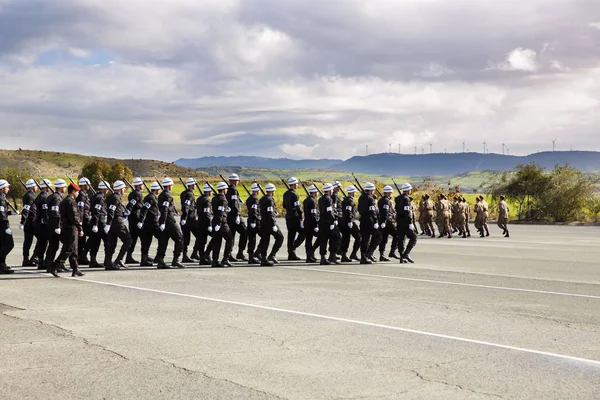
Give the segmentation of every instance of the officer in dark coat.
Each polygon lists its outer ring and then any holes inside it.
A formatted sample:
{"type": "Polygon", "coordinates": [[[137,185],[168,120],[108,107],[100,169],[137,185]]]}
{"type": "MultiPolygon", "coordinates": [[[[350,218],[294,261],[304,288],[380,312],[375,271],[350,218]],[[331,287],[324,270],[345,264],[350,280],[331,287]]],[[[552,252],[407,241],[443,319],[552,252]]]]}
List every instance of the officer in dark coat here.
{"type": "Polygon", "coordinates": [[[320,247],[319,244],[319,210],[316,197],[318,192],[316,185],[311,185],[308,190],[310,195],[303,201],[303,209],[305,217],[304,222],[305,239],[306,261],[308,263],[315,263],[318,261],[314,256],[316,248],[320,247]],[[316,240],[313,242],[313,237],[316,240]]]}
{"type": "Polygon", "coordinates": [[[154,266],[153,261],[149,256],[149,251],[153,238],[160,239],[159,219],[158,196],[160,189],[158,182],[152,182],[150,188],[151,192],[143,198],[143,206],[141,210],[137,227],[140,231],[141,251],[141,257],[140,266],[154,266]]]}
{"type": "Polygon", "coordinates": [[[278,215],[273,195],[276,189],[275,185],[269,183],[265,187],[266,195],[261,198],[259,202],[259,208],[261,217],[260,232],[261,239],[259,245],[261,256],[261,266],[272,266],[280,262],[276,259],[276,255],[283,243],[284,238],[276,222],[276,216],[278,215]],[[270,243],[271,235],[276,240],[269,255],[267,257],[268,248],[270,243]]]}
{"type": "Polygon", "coordinates": [[[360,229],[362,238],[361,243],[361,264],[370,264],[375,261],[373,254],[380,241],[380,234],[378,220],[378,212],[375,200],[373,196],[373,192],[375,189],[375,185],[369,182],[367,182],[364,187],[364,191],[359,198],[358,209],[360,216],[360,229]]]}
{"type": "Polygon", "coordinates": [[[48,234],[47,230],[48,216],[47,203],[46,203],[52,184],[48,179],[43,179],[40,183],[40,192],[35,199],[36,217],[34,225],[34,234],[36,238],[36,245],[34,249],[34,254],[33,258],[38,261],[38,270],[46,270],[48,266],[45,261],[45,255],[48,244],[48,234]]]}
{"type": "Polygon", "coordinates": [[[241,202],[239,197],[239,193],[237,189],[240,179],[237,174],[231,174],[229,177],[229,185],[226,196],[230,210],[227,214],[227,222],[232,234],[232,238],[235,242],[235,234],[239,233],[238,252],[235,258],[230,255],[229,258],[230,261],[248,261],[244,254],[247,243],[247,237],[246,226],[240,214],[240,206],[241,202]]]}
{"type": "MultiPolygon", "coordinates": [[[[341,191],[341,183],[337,180],[332,183],[333,191],[331,196],[334,205],[334,209],[336,216],[336,220],[338,224],[340,223],[343,217],[343,213],[342,204],[343,201],[341,191]]],[[[336,225],[339,232],[339,237],[337,251],[336,256],[341,256],[341,241],[342,239],[340,226],[336,225]]]]}
{"type": "Polygon", "coordinates": [[[253,264],[257,265],[261,263],[260,247],[257,250],[257,238],[260,234],[261,219],[261,215],[259,207],[259,199],[258,194],[260,189],[257,183],[251,185],[251,194],[246,201],[246,205],[248,212],[247,224],[249,264],[253,264]]]}
{"type": "Polygon", "coordinates": [[[5,179],[0,179],[0,274],[12,274],[14,271],[7,265],[6,260],[7,257],[14,247],[14,240],[8,217],[9,206],[7,204],[8,200],[5,195],[9,192],[10,185],[5,179]]]}
{"type": "Polygon", "coordinates": [[[379,247],[380,255],[380,261],[390,261],[385,255],[385,248],[387,244],[389,235],[392,237],[392,242],[389,254],[389,257],[399,259],[396,253],[397,244],[396,228],[394,224],[395,214],[394,206],[391,199],[393,194],[393,190],[391,186],[385,186],[383,189],[383,197],[378,201],[379,219],[379,223],[381,234],[381,239],[379,247]]]}
{"type": "Polygon", "coordinates": [[[320,252],[321,258],[320,265],[340,264],[336,256],[337,255],[341,240],[341,235],[337,226],[337,215],[332,197],[333,187],[331,184],[326,183],[323,187],[324,195],[318,200],[320,218],[319,222],[320,236],[320,252]],[[326,258],[327,248],[328,243],[330,247],[330,252],[329,259],[326,258]]]}
{"type": "Polygon", "coordinates": [[[351,185],[346,189],[347,195],[341,204],[342,212],[342,217],[340,225],[339,224],[342,237],[341,251],[342,255],[341,262],[351,262],[354,260],[359,260],[357,253],[361,245],[361,237],[360,230],[355,221],[358,215],[355,199],[357,189],[351,185]],[[350,246],[350,242],[352,236],[354,239],[353,249],[350,257],[346,256],[350,246]]]}
{"type": "Polygon", "coordinates": [[[288,261],[296,261],[301,259],[295,253],[297,248],[301,246],[305,239],[305,233],[303,227],[303,212],[299,197],[296,191],[299,183],[298,179],[294,177],[290,177],[288,180],[288,185],[289,189],[283,194],[283,207],[287,213],[285,215],[287,231],[287,241],[288,261]]]}
{"type": "Polygon", "coordinates": [[[121,201],[126,185],[122,180],[116,180],[113,186],[113,193],[107,198],[107,223],[103,230],[107,236],[107,243],[104,262],[104,266],[106,270],[118,270],[122,268],[128,269],[123,261],[131,245],[132,240],[128,229],[126,223],[129,212],[123,205],[121,201]],[[119,239],[123,243],[115,260],[113,262],[113,258],[117,245],[119,239]]]}
{"type": "Polygon", "coordinates": [[[23,207],[19,228],[24,230],[24,238],[22,252],[23,256],[22,267],[37,266],[39,262],[36,257],[30,258],[30,251],[33,243],[34,235],[34,227],[36,219],[37,211],[35,204],[37,185],[34,179],[30,179],[24,184],[27,190],[22,199],[23,207]]]}
{"type": "Polygon", "coordinates": [[[132,183],[133,189],[128,196],[128,202],[126,208],[129,213],[128,220],[129,229],[131,240],[131,244],[127,252],[125,263],[128,264],[137,264],[141,262],[134,259],[133,255],[138,239],[141,234],[141,229],[138,228],[138,223],[141,221],[140,216],[143,206],[143,195],[142,190],[144,184],[142,178],[136,177],[132,183]]]}
{"type": "Polygon", "coordinates": [[[89,243],[90,259],[90,267],[98,267],[102,266],[97,262],[97,256],[101,242],[104,243],[105,252],[107,246],[105,228],[107,221],[107,214],[106,197],[110,187],[109,182],[101,181],[98,185],[98,190],[95,196],[92,197],[90,202],[91,216],[90,224],[91,226],[91,231],[88,243],[89,243]]]}
{"type": "Polygon", "coordinates": [[[198,218],[195,249],[198,253],[199,260],[199,265],[211,265],[212,261],[210,254],[214,244],[213,240],[207,245],[209,236],[213,237],[213,228],[211,224],[213,216],[212,210],[211,199],[212,187],[208,184],[203,185],[203,195],[199,196],[196,202],[196,210],[198,218]]]}
{"type": "MultiPolygon", "coordinates": [[[[62,179],[57,179],[54,185],[56,190],[46,199],[48,221],[47,228],[48,242],[48,246],[44,260],[49,267],[54,262],[61,243],[61,238],[60,215],[59,206],[63,199],[63,194],[67,188],[66,181],[62,179]]],[[[68,269],[62,264],[57,268],[61,273],[68,269]]]]}
{"type": "Polygon", "coordinates": [[[226,192],[228,189],[228,185],[224,182],[219,182],[216,187],[218,194],[212,198],[211,204],[213,215],[212,222],[213,234],[212,267],[231,267],[232,265],[229,260],[233,246],[233,234],[228,224],[228,213],[230,209],[228,203],[226,196],[226,192]],[[225,240],[225,247],[222,261],[218,262],[222,240],[225,240]]]}
{"type": "Polygon", "coordinates": [[[398,244],[401,256],[400,263],[414,263],[409,254],[416,244],[417,238],[414,225],[415,221],[410,196],[412,188],[411,184],[405,183],[400,188],[402,192],[395,200],[395,207],[397,215],[397,226],[398,244]],[[405,238],[408,238],[408,246],[404,247],[405,238]]]}
{"type": "Polygon", "coordinates": [[[171,178],[165,177],[162,182],[163,192],[158,196],[159,216],[159,228],[161,232],[157,253],[156,261],[159,269],[167,269],[168,267],[164,261],[169,239],[174,240],[174,249],[171,267],[184,268],[183,264],[179,262],[183,247],[183,236],[180,225],[176,220],[177,212],[174,205],[174,200],[171,194],[171,190],[174,184],[171,178]]]}
{"type": "Polygon", "coordinates": [[[91,184],[88,178],[83,177],[79,179],[78,185],[80,188],[79,194],[76,199],[77,204],[79,209],[80,219],[82,226],[84,235],[78,238],[78,265],[89,265],[90,262],[87,256],[89,251],[88,240],[91,234],[91,204],[88,192],[91,184]]]}
{"type": "Polygon", "coordinates": [[[183,235],[183,257],[182,262],[187,263],[194,262],[194,259],[198,260],[198,256],[195,246],[191,259],[188,255],[188,248],[191,242],[191,237],[193,234],[197,241],[198,223],[198,219],[196,207],[195,190],[197,183],[195,179],[190,177],[186,182],[187,189],[180,194],[181,212],[181,218],[180,222],[183,235]]]}

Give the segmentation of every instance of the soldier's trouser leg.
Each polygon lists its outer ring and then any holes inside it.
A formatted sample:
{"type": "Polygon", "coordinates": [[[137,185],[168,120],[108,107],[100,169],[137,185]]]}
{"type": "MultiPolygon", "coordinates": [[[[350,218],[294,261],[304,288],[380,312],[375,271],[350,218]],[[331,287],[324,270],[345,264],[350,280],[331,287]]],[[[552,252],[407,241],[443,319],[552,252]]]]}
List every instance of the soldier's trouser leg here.
{"type": "Polygon", "coordinates": [[[342,255],[346,255],[349,249],[350,244],[351,232],[351,228],[349,228],[347,224],[343,223],[340,227],[341,239],[341,243],[340,248],[342,255]]]}
{"type": "MultiPolygon", "coordinates": [[[[227,260],[231,254],[234,246],[233,233],[228,224],[222,224],[221,232],[225,241],[224,255],[223,260],[227,260]]],[[[244,238],[245,236],[245,230],[244,232],[244,238]]],[[[241,241],[241,237],[240,235],[240,239],[241,241]]]]}
{"type": "Polygon", "coordinates": [[[34,254],[38,259],[40,263],[44,262],[45,255],[48,243],[48,240],[46,230],[44,225],[35,229],[34,233],[37,239],[35,248],[34,249],[34,254]]]}
{"type": "Polygon", "coordinates": [[[0,265],[6,264],[6,259],[8,255],[14,247],[14,239],[12,234],[7,234],[4,229],[0,233],[0,265]]]}
{"type": "Polygon", "coordinates": [[[417,238],[416,233],[407,226],[399,224],[397,229],[398,239],[398,246],[401,258],[404,255],[409,255],[412,250],[416,244],[417,238]],[[408,244],[405,248],[405,240],[407,237],[409,240],[408,244]]]}
{"type": "MultiPolygon", "coordinates": [[[[186,227],[187,225],[191,235],[190,236],[187,241],[187,246],[185,243],[185,236],[184,234],[183,243],[183,251],[186,255],[187,254],[187,250],[190,248],[192,235],[194,238],[194,246],[191,246],[192,250],[192,253],[197,251],[197,249],[196,244],[198,240],[198,221],[195,219],[187,220],[186,227]]],[[[182,228],[182,232],[183,234],[183,230],[182,228]]]]}
{"type": "Polygon", "coordinates": [[[146,257],[149,255],[149,251],[152,241],[153,235],[154,237],[154,229],[148,226],[144,226],[142,229],[140,234],[141,252],[142,257],[146,257]]]}
{"type": "Polygon", "coordinates": [[[132,245],[132,239],[129,231],[126,225],[123,224],[118,226],[117,234],[118,238],[122,241],[122,244],[119,252],[117,256],[116,261],[123,261],[123,259],[131,247],[132,245]]]}
{"type": "Polygon", "coordinates": [[[240,218],[240,223],[236,224],[235,218],[231,218],[233,219],[228,219],[228,223],[229,227],[228,228],[232,233],[232,241],[234,240],[236,232],[239,235],[238,248],[238,254],[242,253],[245,251],[247,244],[247,237],[246,226],[244,222],[240,218]]]}
{"type": "Polygon", "coordinates": [[[118,229],[116,224],[111,227],[111,228],[106,237],[104,264],[108,264],[112,263],[114,254],[116,250],[118,239],[118,229]]]}
{"type": "MultiPolygon", "coordinates": [[[[327,245],[330,241],[332,237],[332,232],[330,229],[329,225],[320,225],[319,228],[320,232],[319,232],[320,254],[323,258],[327,253],[327,245]]],[[[334,254],[331,248],[330,251],[334,254]]]]}
{"type": "Polygon", "coordinates": [[[88,221],[83,221],[82,225],[84,236],[78,238],[78,259],[82,260],[86,258],[89,251],[89,243],[91,228],[88,221]]]}
{"type": "Polygon", "coordinates": [[[130,246],[129,247],[127,251],[127,258],[132,258],[134,253],[137,242],[141,235],[141,231],[137,226],[138,221],[133,219],[129,220],[129,233],[131,240],[130,246]]]}
{"type": "Polygon", "coordinates": [[[369,247],[372,235],[375,230],[370,221],[366,222],[362,222],[360,223],[361,243],[360,250],[361,248],[361,256],[365,259],[368,255],[369,251],[369,247]]]}
{"type": "Polygon", "coordinates": [[[182,253],[183,249],[183,239],[184,241],[182,230],[178,224],[175,224],[167,227],[168,235],[169,233],[169,238],[173,240],[174,242],[173,260],[178,261],[182,253]]]}
{"type": "Polygon", "coordinates": [[[354,254],[360,249],[362,240],[360,229],[356,223],[353,223],[353,226],[351,230],[350,228],[350,232],[353,238],[354,238],[353,251],[354,254]]]}
{"type": "Polygon", "coordinates": [[[310,226],[305,226],[305,248],[306,256],[307,258],[314,257],[314,253],[313,240],[315,237],[314,227],[310,226]]]}
{"type": "Polygon", "coordinates": [[[48,246],[45,259],[47,263],[51,263],[55,260],[56,256],[57,253],[60,246],[60,235],[56,234],[53,230],[49,235],[48,246]]]}
{"type": "Polygon", "coordinates": [[[195,248],[198,252],[198,255],[201,261],[204,258],[207,252],[210,252],[211,246],[207,247],[207,243],[209,234],[207,226],[199,225],[197,230],[197,234],[196,239],[195,248]]]}
{"type": "Polygon", "coordinates": [[[299,219],[295,218],[286,219],[286,225],[288,230],[287,237],[287,248],[288,254],[294,253],[297,248],[301,246],[305,239],[305,232],[301,227],[301,223],[299,219]]]}
{"type": "Polygon", "coordinates": [[[249,224],[247,229],[248,239],[248,256],[251,257],[255,254],[258,230],[258,228],[256,225],[253,229],[249,224]]]}
{"type": "Polygon", "coordinates": [[[78,244],[79,232],[75,226],[71,228],[63,231],[61,233],[62,244],[63,243],[61,251],[57,259],[56,258],[56,263],[63,264],[68,260],[71,267],[73,271],[77,271],[79,266],[78,261],[78,244]]]}
{"type": "Polygon", "coordinates": [[[281,248],[283,244],[284,238],[283,234],[279,228],[277,232],[272,232],[272,234],[275,240],[274,245],[272,249],[270,255],[271,253],[274,257],[281,248]]]}
{"type": "Polygon", "coordinates": [[[164,257],[165,257],[169,239],[169,234],[165,227],[165,230],[160,232],[158,240],[158,247],[156,257],[158,261],[163,260],[164,262],[164,257]]]}
{"type": "Polygon", "coordinates": [[[381,228],[381,238],[379,246],[379,250],[382,255],[385,251],[389,236],[392,236],[392,246],[389,253],[394,252],[397,246],[396,234],[396,230],[394,226],[391,222],[387,222],[385,228],[381,228]]]}
{"type": "Polygon", "coordinates": [[[192,225],[191,227],[189,223],[186,223],[186,225],[182,226],[181,229],[183,237],[183,250],[184,256],[187,256],[188,250],[191,241],[192,229],[192,225]]]}
{"type": "Polygon", "coordinates": [[[261,231],[261,239],[259,243],[259,247],[261,256],[261,260],[267,260],[268,254],[268,248],[270,244],[271,236],[273,233],[271,229],[269,228],[262,228],[261,231]]]}
{"type": "Polygon", "coordinates": [[[382,231],[373,229],[373,231],[371,237],[371,242],[369,248],[368,254],[372,255],[375,251],[379,245],[381,240],[381,232],[382,231]]]}
{"type": "Polygon", "coordinates": [[[330,249],[330,256],[335,256],[335,255],[340,253],[341,239],[342,239],[341,234],[341,233],[338,226],[336,225],[333,230],[330,230],[330,237],[329,241],[330,249]]]}
{"type": "Polygon", "coordinates": [[[24,260],[29,260],[30,252],[33,242],[34,235],[33,228],[33,224],[29,223],[27,223],[24,227],[24,238],[22,252],[24,260]]]}

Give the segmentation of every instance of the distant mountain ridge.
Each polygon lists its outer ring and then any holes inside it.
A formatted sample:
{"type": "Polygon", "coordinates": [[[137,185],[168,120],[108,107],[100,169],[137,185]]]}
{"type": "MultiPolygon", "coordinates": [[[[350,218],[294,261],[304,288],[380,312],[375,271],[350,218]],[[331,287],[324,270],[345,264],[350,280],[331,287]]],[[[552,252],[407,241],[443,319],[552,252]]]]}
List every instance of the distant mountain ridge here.
{"type": "Polygon", "coordinates": [[[175,161],[175,164],[185,167],[197,169],[199,168],[233,166],[259,168],[284,169],[296,168],[307,169],[318,169],[327,168],[340,163],[344,160],[336,159],[310,159],[298,160],[283,158],[269,158],[249,156],[209,156],[192,159],[188,159],[182,158],[175,161]]]}

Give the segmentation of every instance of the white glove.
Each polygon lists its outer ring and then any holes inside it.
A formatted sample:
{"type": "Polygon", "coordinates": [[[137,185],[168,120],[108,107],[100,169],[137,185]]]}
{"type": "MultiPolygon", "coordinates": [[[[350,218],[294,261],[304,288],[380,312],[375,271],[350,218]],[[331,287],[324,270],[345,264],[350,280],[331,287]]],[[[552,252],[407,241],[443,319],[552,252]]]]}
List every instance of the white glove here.
{"type": "Polygon", "coordinates": [[[212,226],[209,226],[208,228],[208,232],[212,232],[213,230],[212,226]]]}
{"type": "Polygon", "coordinates": [[[137,228],[140,229],[142,229],[143,225],[143,224],[142,222],[138,222],[137,224],[137,228]]]}
{"type": "Polygon", "coordinates": [[[336,226],[338,225],[338,221],[336,219],[334,222],[335,227],[336,226]]]}
{"type": "Polygon", "coordinates": [[[319,232],[319,228],[317,227],[315,227],[314,230],[315,233],[318,233],[319,232]]]}
{"type": "Polygon", "coordinates": [[[304,221],[302,220],[300,224],[300,226],[303,230],[304,228],[304,221]]]}
{"type": "Polygon", "coordinates": [[[277,233],[278,231],[278,227],[277,226],[273,226],[273,232],[277,233]]]}
{"type": "Polygon", "coordinates": [[[385,229],[386,225],[385,221],[384,223],[381,224],[381,228],[384,229],[385,229]]]}
{"type": "Polygon", "coordinates": [[[235,221],[237,226],[238,225],[240,224],[240,218],[241,217],[237,216],[235,221]]]}
{"type": "Polygon", "coordinates": [[[104,228],[104,231],[107,235],[108,233],[109,232],[111,227],[110,225],[106,225],[104,228]]]}
{"type": "Polygon", "coordinates": [[[124,216],[128,216],[132,213],[126,209],[125,209],[123,213],[124,216]]]}
{"type": "Polygon", "coordinates": [[[415,226],[414,228],[414,224],[410,224],[409,227],[410,230],[414,230],[415,226]]]}
{"type": "Polygon", "coordinates": [[[23,230],[24,229],[24,225],[23,224],[19,224],[19,229],[23,230]]]}
{"type": "Polygon", "coordinates": [[[165,224],[161,224],[159,227],[160,231],[164,231],[166,226],[165,224]]]}
{"type": "Polygon", "coordinates": [[[251,223],[250,225],[252,229],[256,228],[256,224],[255,223],[251,223]]]}
{"type": "Polygon", "coordinates": [[[216,225],[214,229],[216,233],[217,232],[220,230],[220,225],[217,225],[217,227],[216,225]]]}
{"type": "Polygon", "coordinates": [[[330,230],[334,230],[335,226],[333,223],[331,226],[330,224],[330,230]]]}
{"type": "Polygon", "coordinates": [[[181,226],[185,226],[186,222],[185,218],[184,220],[183,218],[181,221],[181,226]]]}
{"type": "Polygon", "coordinates": [[[96,233],[98,232],[98,228],[97,226],[93,226],[92,228],[92,232],[96,233]]]}
{"type": "Polygon", "coordinates": [[[374,224],[374,229],[379,229],[379,224],[377,223],[374,224]]]}
{"type": "Polygon", "coordinates": [[[12,230],[9,228],[8,227],[5,231],[6,234],[8,235],[12,235],[12,230]]]}
{"type": "Polygon", "coordinates": [[[53,231],[58,235],[60,235],[61,231],[61,229],[59,228],[57,228],[53,231]]]}
{"type": "Polygon", "coordinates": [[[352,228],[353,227],[353,223],[351,222],[348,223],[348,228],[352,228]]]}

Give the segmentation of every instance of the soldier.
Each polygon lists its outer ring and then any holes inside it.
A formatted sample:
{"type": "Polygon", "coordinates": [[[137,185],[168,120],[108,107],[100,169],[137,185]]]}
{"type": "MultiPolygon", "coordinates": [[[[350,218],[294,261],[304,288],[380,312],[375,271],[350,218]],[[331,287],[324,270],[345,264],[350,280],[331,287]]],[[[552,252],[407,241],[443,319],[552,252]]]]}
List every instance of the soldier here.
{"type": "MultiPolygon", "coordinates": [[[[62,179],[57,179],[54,184],[55,188],[55,192],[49,196],[46,201],[47,207],[48,225],[47,223],[48,247],[46,251],[46,255],[44,259],[47,266],[51,266],[52,262],[54,262],[61,242],[60,214],[59,207],[63,199],[63,194],[66,190],[67,186],[65,181],[62,179]]],[[[57,269],[61,272],[67,271],[67,268],[62,263],[57,269]]]]}
{"type": "Polygon", "coordinates": [[[77,245],[78,251],[78,265],[89,265],[90,262],[87,256],[89,250],[88,247],[88,241],[91,234],[91,206],[88,194],[89,187],[91,186],[89,179],[83,177],[79,179],[78,184],[80,190],[76,200],[79,212],[79,220],[82,226],[83,236],[78,237],[78,241],[77,245]]]}
{"type": "MultiPolygon", "coordinates": [[[[343,217],[343,213],[342,204],[343,200],[341,197],[341,183],[336,180],[332,184],[333,188],[332,199],[334,204],[334,208],[336,216],[336,222],[339,224],[343,217]]],[[[338,225],[336,225],[336,229],[339,233],[339,237],[336,258],[339,254],[341,257],[341,239],[342,241],[341,231],[338,225]]],[[[330,245],[330,253],[331,251],[331,243],[330,245]]],[[[342,259],[339,256],[338,259],[342,259]]]]}
{"type": "Polygon", "coordinates": [[[428,195],[424,195],[419,202],[419,208],[418,206],[419,216],[418,221],[421,232],[420,234],[421,236],[426,235],[426,234],[430,236],[431,232],[427,224],[426,223],[426,201],[428,200],[424,197],[428,195]]]}
{"type": "Polygon", "coordinates": [[[436,234],[433,222],[434,220],[434,209],[435,205],[431,199],[429,194],[425,194],[423,198],[425,199],[424,206],[425,217],[424,221],[426,226],[426,229],[431,237],[435,238],[436,234]]]}
{"type": "Polygon", "coordinates": [[[160,190],[160,185],[156,182],[152,182],[150,189],[150,193],[145,196],[143,200],[143,206],[139,215],[139,220],[136,226],[140,231],[141,253],[141,257],[140,266],[154,266],[153,262],[154,260],[149,257],[149,251],[153,238],[160,239],[159,216],[158,198],[157,197],[160,190]]]}
{"type": "Polygon", "coordinates": [[[467,238],[471,236],[470,229],[471,209],[469,204],[464,196],[462,196],[461,199],[462,202],[464,207],[463,209],[465,221],[465,230],[467,234],[467,238]]]}
{"type": "Polygon", "coordinates": [[[333,192],[333,186],[327,182],[323,187],[324,194],[318,201],[320,218],[319,222],[320,238],[320,252],[321,258],[320,265],[340,264],[336,256],[341,240],[341,235],[337,226],[337,214],[334,208],[333,200],[331,196],[333,192]],[[327,248],[328,242],[330,246],[330,252],[329,259],[326,258],[327,248]]]}
{"type": "Polygon", "coordinates": [[[194,259],[198,260],[198,255],[195,246],[191,259],[188,255],[188,250],[191,240],[192,233],[197,240],[198,219],[196,207],[195,190],[197,183],[194,178],[191,177],[186,180],[187,189],[180,194],[181,212],[181,218],[180,222],[183,235],[183,263],[189,263],[194,262],[194,259]]]}
{"type": "Polygon", "coordinates": [[[35,180],[30,179],[24,184],[27,190],[22,199],[23,203],[23,209],[21,213],[21,218],[19,228],[24,231],[24,238],[22,252],[23,256],[22,267],[37,266],[39,262],[36,257],[30,258],[30,251],[33,243],[34,233],[34,226],[36,218],[36,210],[35,202],[37,186],[35,180]]]}
{"type": "Polygon", "coordinates": [[[395,200],[395,209],[397,217],[397,224],[398,244],[400,252],[400,263],[415,263],[410,257],[410,253],[416,244],[417,236],[414,230],[414,215],[412,207],[412,201],[410,197],[412,186],[408,183],[403,183],[400,189],[403,192],[397,196],[395,200]],[[405,249],[404,245],[405,238],[409,239],[408,244],[405,249]]]}
{"type": "Polygon", "coordinates": [[[90,201],[91,217],[90,223],[91,227],[91,232],[89,240],[90,262],[89,266],[94,268],[102,266],[97,261],[97,256],[100,245],[103,241],[105,250],[107,246],[106,240],[105,227],[107,220],[106,194],[109,190],[110,186],[108,182],[102,181],[98,185],[98,190],[95,196],[92,197],[90,201]]]}
{"type": "Polygon", "coordinates": [[[317,261],[314,255],[315,251],[315,247],[318,247],[319,237],[319,210],[316,197],[318,190],[315,185],[311,185],[308,190],[310,195],[303,201],[303,209],[305,217],[304,221],[305,239],[306,261],[308,263],[316,263],[317,261]],[[313,244],[313,238],[316,238],[315,242],[313,244]]]}
{"type": "Polygon", "coordinates": [[[460,196],[456,196],[455,199],[457,199],[457,210],[455,214],[455,225],[458,231],[462,238],[466,238],[466,226],[467,222],[466,217],[466,203],[463,202],[463,198],[460,196]]]}
{"type": "Polygon", "coordinates": [[[34,249],[34,254],[33,258],[38,261],[38,270],[46,270],[48,266],[45,261],[45,255],[48,244],[48,239],[47,226],[48,220],[47,205],[46,203],[49,192],[52,185],[51,181],[44,179],[40,182],[40,192],[35,200],[36,216],[34,227],[34,234],[36,238],[36,245],[34,249]]]}
{"type": "Polygon", "coordinates": [[[253,183],[251,187],[251,194],[246,201],[246,205],[248,212],[247,224],[248,224],[247,230],[248,236],[248,257],[249,259],[248,264],[253,265],[260,265],[261,261],[260,248],[256,248],[256,239],[261,229],[261,214],[259,208],[259,201],[258,194],[260,189],[257,183],[253,183]]]}
{"type": "Polygon", "coordinates": [[[128,267],[122,262],[131,245],[132,241],[129,231],[125,222],[130,213],[123,205],[121,201],[122,196],[126,187],[125,182],[118,180],[113,183],[113,192],[108,198],[106,202],[107,206],[107,222],[103,230],[107,236],[107,244],[105,254],[104,264],[105,270],[118,270],[122,268],[127,269],[128,267]],[[122,245],[114,262],[112,261],[117,245],[118,239],[122,240],[122,245]]]}
{"type": "Polygon", "coordinates": [[[259,206],[261,218],[261,223],[260,227],[261,231],[261,238],[259,246],[261,254],[261,266],[272,266],[279,263],[276,257],[276,255],[283,243],[284,238],[278,227],[275,219],[278,214],[273,196],[276,189],[275,185],[270,183],[265,186],[266,195],[261,198],[259,202],[259,206]],[[274,236],[275,242],[268,257],[267,254],[271,236],[274,236]]]}
{"type": "Polygon", "coordinates": [[[476,197],[476,204],[474,205],[475,219],[475,223],[474,225],[476,229],[480,234],[480,237],[484,237],[482,225],[482,218],[483,214],[481,211],[481,200],[478,195],[478,197],[476,197]]]}
{"type": "Polygon", "coordinates": [[[159,208],[159,228],[161,232],[160,236],[156,258],[157,267],[160,269],[168,269],[169,267],[164,261],[168,244],[170,238],[175,243],[171,267],[185,268],[179,261],[182,252],[183,244],[183,235],[180,227],[175,218],[177,214],[174,204],[174,200],[171,194],[171,190],[174,184],[171,178],[165,177],[162,182],[163,192],[159,195],[157,200],[159,208]]]}
{"type": "Polygon", "coordinates": [[[0,274],[11,274],[15,272],[6,263],[6,259],[8,255],[14,247],[14,240],[8,217],[8,210],[6,194],[9,192],[10,185],[5,179],[0,179],[0,274]]]}
{"type": "Polygon", "coordinates": [[[212,187],[208,184],[203,185],[203,195],[198,197],[196,201],[196,208],[198,216],[198,221],[196,241],[195,249],[198,251],[199,265],[212,265],[212,260],[210,257],[210,253],[213,246],[213,241],[207,245],[208,237],[213,235],[213,228],[211,224],[212,220],[212,214],[211,199],[212,187]]]}
{"type": "Polygon", "coordinates": [[[395,212],[391,201],[391,197],[393,194],[393,190],[391,186],[388,185],[383,188],[383,196],[378,200],[379,218],[378,222],[381,230],[381,239],[379,247],[380,255],[380,262],[390,261],[385,256],[385,249],[389,236],[392,235],[392,243],[389,254],[389,257],[399,259],[398,255],[396,254],[396,250],[398,243],[394,222],[395,212]]]}
{"type": "Polygon", "coordinates": [[[503,235],[506,237],[510,237],[507,225],[508,223],[508,216],[510,210],[505,200],[505,196],[501,195],[500,198],[499,207],[498,205],[499,212],[497,224],[499,228],[503,230],[503,235]]]}
{"type": "Polygon", "coordinates": [[[481,218],[482,228],[481,233],[483,236],[483,231],[484,229],[486,233],[485,236],[490,236],[489,231],[488,225],[489,213],[489,206],[487,202],[485,200],[483,196],[479,196],[481,201],[480,206],[480,212],[482,212],[482,220],[481,218]]]}
{"type": "Polygon", "coordinates": [[[138,223],[141,221],[140,216],[143,206],[143,199],[142,190],[144,183],[140,177],[136,177],[132,183],[133,189],[128,196],[128,202],[126,207],[129,214],[128,219],[129,230],[131,239],[131,243],[127,252],[125,264],[139,264],[140,262],[134,259],[133,256],[138,239],[140,237],[141,231],[138,227],[138,223]]]}
{"type": "Polygon", "coordinates": [[[346,190],[347,195],[342,204],[342,209],[343,213],[341,221],[340,229],[342,236],[341,248],[342,256],[341,262],[351,262],[355,260],[359,261],[357,253],[360,248],[361,242],[361,237],[360,230],[355,221],[358,215],[355,199],[357,189],[351,185],[346,190]],[[354,239],[353,249],[350,257],[346,256],[350,246],[350,239],[351,235],[354,239]]]}
{"type": "Polygon", "coordinates": [[[450,223],[452,215],[451,209],[451,205],[446,196],[442,194],[440,202],[441,204],[442,217],[441,221],[445,235],[449,238],[452,238],[452,232],[450,223]]]}
{"type": "Polygon", "coordinates": [[[231,267],[232,265],[229,260],[230,258],[233,246],[233,234],[228,224],[228,213],[230,209],[227,202],[226,192],[229,187],[226,182],[219,182],[217,185],[218,194],[214,196],[211,202],[213,214],[212,222],[213,236],[212,263],[212,267],[231,267]],[[222,261],[219,263],[218,259],[219,257],[222,240],[225,240],[225,247],[222,261]]]}
{"type": "Polygon", "coordinates": [[[453,197],[453,201],[451,205],[451,221],[452,233],[457,233],[462,234],[458,228],[458,223],[457,219],[459,215],[460,211],[459,201],[459,197],[460,196],[456,195],[453,197]]]}
{"type": "Polygon", "coordinates": [[[78,259],[78,239],[84,235],[83,228],[80,219],[80,210],[77,204],[76,199],[79,194],[80,189],[78,185],[71,183],[67,189],[68,193],[67,197],[61,202],[59,208],[60,218],[61,238],[63,245],[60,253],[58,257],[51,265],[47,272],[58,278],[57,270],[68,260],[72,271],[72,277],[79,277],[85,275],[79,270],[78,259]]]}
{"type": "Polygon", "coordinates": [[[361,264],[371,264],[376,261],[373,257],[373,253],[379,244],[380,240],[380,234],[378,220],[378,213],[375,200],[373,197],[373,191],[375,190],[375,186],[373,183],[367,182],[364,187],[364,191],[361,195],[358,202],[358,211],[360,215],[360,229],[362,238],[361,245],[361,264]]]}
{"type": "Polygon", "coordinates": [[[238,244],[238,252],[235,258],[231,255],[229,255],[229,261],[248,261],[244,254],[247,243],[247,239],[246,226],[240,215],[240,204],[239,193],[237,189],[240,179],[237,174],[234,173],[229,176],[229,185],[226,196],[230,210],[227,214],[227,222],[232,234],[232,241],[235,241],[235,235],[237,232],[240,236],[238,244]]]}
{"type": "Polygon", "coordinates": [[[289,189],[283,194],[283,207],[286,212],[285,218],[288,232],[287,235],[287,239],[288,261],[296,261],[301,259],[295,253],[297,248],[301,246],[305,239],[305,233],[303,227],[303,219],[302,206],[300,202],[299,197],[296,191],[299,183],[298,179],[294,177],[290,177],[288,180],[289,189]]]}

